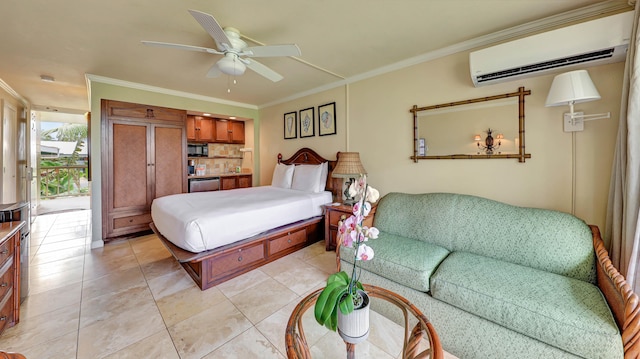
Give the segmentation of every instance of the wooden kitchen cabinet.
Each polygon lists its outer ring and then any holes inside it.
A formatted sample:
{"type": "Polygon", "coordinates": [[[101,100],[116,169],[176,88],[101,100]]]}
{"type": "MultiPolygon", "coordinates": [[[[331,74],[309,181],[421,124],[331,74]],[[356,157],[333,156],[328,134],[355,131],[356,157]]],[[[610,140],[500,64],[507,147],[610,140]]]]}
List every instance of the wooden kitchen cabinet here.
{"type": "Polygon", "coordinates": [[[215,133],[215,120],[213,119],[201,116],[188,115],[186,123],[186,136],[188,141],[205,142],[213,142],[215,133]]]}
{"type": "Polygon", "coordinates": [[[240,121],[227,120],[223,119],[215,119],[215,142],[222,143],[233,143],[244,144],[245,142],[244,122],[240,121]]]}
{"type": "Polygon", "coordinates": [[[252,186],[252,175],[235,175],[225,176],[221,177],[221,183],[220,190],[228,190],[238,188],[246,188],[252,186]]]}
{"type": "Polygon", "coordinates": [[[20,231],[25,226],[25,221],[4,222],[0,224],[0,335],[8,328],[13,326],[19,322],[20,310],[20,231]]]}
{"type": "MultiPolygon", "coordinates": [[[[150,208],[153,199],[167,195],[187,192],[186,153],[186,144],[185,127],[186,111],[182,111],[183,116],[167,120],[163,113],[163,108],[153,107],[153,113],[161,119],[120,116],[110,116],[112,106],[122,106],[120,102],[103,100],[102,105],[103,146],[102,169],[103,239],[107,240],[148,230],[151,221],[150,208]]],[[[178,111],[172,109],[166,111],[178,111]]]]}

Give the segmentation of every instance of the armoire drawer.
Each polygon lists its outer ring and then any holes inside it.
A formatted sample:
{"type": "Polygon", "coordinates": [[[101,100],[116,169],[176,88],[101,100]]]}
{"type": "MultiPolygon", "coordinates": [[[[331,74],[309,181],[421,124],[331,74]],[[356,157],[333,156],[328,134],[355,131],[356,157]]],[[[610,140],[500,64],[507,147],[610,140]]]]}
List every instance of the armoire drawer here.
{"type": "Polygon", "coordinates": [[[152,222],[151,213],[147,213],[143,214],[135,215],[113,218],[113,229],[120,229],[129,227],[142,226],[148,226],[148,224],[152,222]]]}

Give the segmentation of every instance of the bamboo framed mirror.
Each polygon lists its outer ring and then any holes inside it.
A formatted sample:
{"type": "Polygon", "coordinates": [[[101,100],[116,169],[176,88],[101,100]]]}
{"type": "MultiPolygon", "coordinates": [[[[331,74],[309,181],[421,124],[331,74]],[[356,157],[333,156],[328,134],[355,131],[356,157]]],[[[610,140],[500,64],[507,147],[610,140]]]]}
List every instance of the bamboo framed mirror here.
{"type": "Polygon", "coordinates": [[[415,105],[409,110],[413,114],[414,128],[414,154],[410,157],[413,161],[432,159],[488,159],[515,158],[524,163],[526,158],[531,158],[531,154],[525,153],[525,96],[530,95],[531,91],[521,87],[515,92],[454,102],[421,107],[415,105]]]}

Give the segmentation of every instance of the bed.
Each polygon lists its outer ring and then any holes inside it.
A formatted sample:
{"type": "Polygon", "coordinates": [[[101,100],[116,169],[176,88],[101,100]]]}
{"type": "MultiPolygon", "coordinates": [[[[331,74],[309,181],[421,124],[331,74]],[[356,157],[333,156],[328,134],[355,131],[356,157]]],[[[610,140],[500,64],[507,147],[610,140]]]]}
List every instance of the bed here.
{"type": "Polygon", "coordinates": [[[291,165],[311,165],[294,168],[311,169],[326,162],[325,172],[326,180],[317,191],[296,190],[274,186],[264,186],[213,192],[179,194],[156,199],[152,205],[152,219],[151,228],[200,288],[204,290],[298,250],[323,238],[324,227],[322,205],[331,202],[340,195],[341,181],[330,176],[337,161],[326,160],[310,148],[299,149],[290,159],[283,159],[279,153],[277,167],[281,169],[291,165]]]}

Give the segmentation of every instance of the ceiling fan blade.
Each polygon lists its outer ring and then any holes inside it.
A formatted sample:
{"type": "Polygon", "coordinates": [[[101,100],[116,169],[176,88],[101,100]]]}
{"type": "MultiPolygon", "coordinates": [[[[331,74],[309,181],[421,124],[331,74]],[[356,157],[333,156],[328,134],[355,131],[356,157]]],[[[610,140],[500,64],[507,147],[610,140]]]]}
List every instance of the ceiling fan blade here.
{"type": "Polygon", "coordinates": [[[216,54],[224,54],[219,51],[214,49],[196,46],[180,44],[152,41],[144,41],[143,39],[142,43],[149,46],[172,48],[192,51],[209,53],[216,54]]]}
{"type": "Polygon", "coordinates": [[[216,62],[209,70],[206,75],[207,78],[215,78],[219,77],[222,73],[217,64],[216,62]]]}
{"type": "Polygon", "coordinates": [[[245,63],[247,67],[259,74],[274,82],[277,82],[283,79],[283,76],[274,71],[266,66],[252,59],[243,59],[243,63],[245,63]]]}
{"type": "Polygon", "coordinates": [[[283,45],[268,45],[264,46],[248,47],[244,49],[242,54],[249,57],[268,57],[291,56],[300,56],[301,52],[299,48],[296,44],[285,44],[283,45]]]}
{"type": "Polygon", "coordinates": [[[233,48],[230,40],[222,28],[213,16],[209,14],[195,10],[188,10],[195,19],[209,34],[215,41],[219,51],[223,51],[229,48],[233,48]]]}

